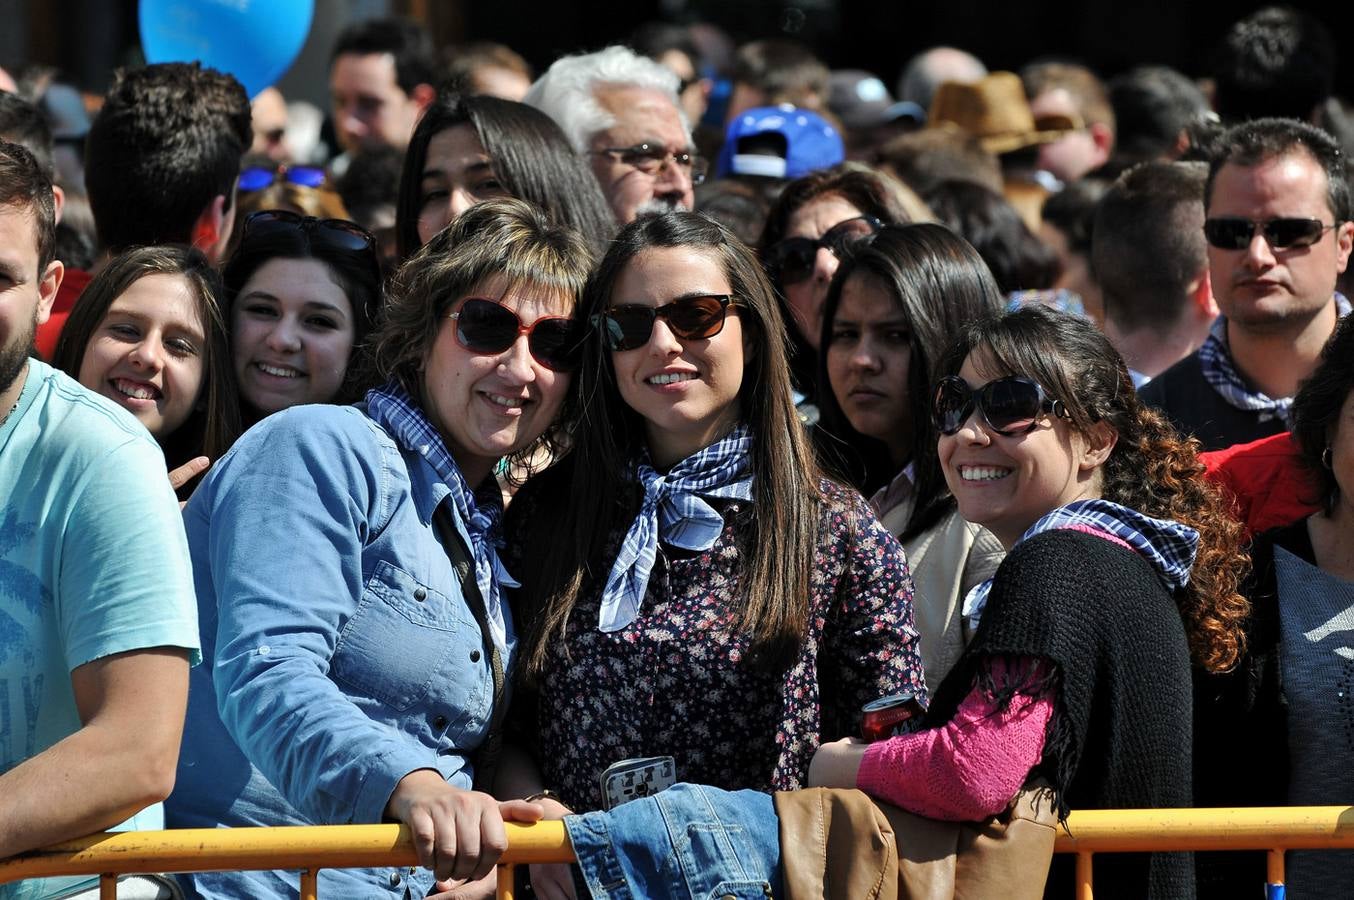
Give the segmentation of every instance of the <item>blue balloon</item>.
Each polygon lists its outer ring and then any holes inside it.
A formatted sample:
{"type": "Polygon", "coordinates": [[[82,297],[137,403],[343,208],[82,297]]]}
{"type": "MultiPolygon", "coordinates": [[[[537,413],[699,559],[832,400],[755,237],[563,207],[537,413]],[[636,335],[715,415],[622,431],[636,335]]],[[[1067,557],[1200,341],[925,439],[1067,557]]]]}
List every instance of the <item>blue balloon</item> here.
{"type": "Polygon", "coordinates": [[[243,84],[249,96],[253,97],[276,81],[293,63],[309,32],[314,10],[314,0],[141,0],[139,8],[139,29],[147,62],[195,61],[231,74],[243,84]]]}

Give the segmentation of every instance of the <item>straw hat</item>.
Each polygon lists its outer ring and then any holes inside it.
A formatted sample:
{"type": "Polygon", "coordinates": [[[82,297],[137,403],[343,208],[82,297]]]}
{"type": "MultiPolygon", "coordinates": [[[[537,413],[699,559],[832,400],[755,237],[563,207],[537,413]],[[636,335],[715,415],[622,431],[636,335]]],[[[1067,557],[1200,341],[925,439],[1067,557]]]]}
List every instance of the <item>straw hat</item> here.
{"type": "Polygon", "coordinates": [[[1036,125],[1020,78],[1013,72],[994,72],[976,82],[944,82],[936,89],[926,127],[955,127],[979,138],[984,148],[994,154],[1002,154],[1033,145],[1051,142],[1084,126],[1081,122],[1070,116],[1051,116],[1044,118],[1036,125]]]}

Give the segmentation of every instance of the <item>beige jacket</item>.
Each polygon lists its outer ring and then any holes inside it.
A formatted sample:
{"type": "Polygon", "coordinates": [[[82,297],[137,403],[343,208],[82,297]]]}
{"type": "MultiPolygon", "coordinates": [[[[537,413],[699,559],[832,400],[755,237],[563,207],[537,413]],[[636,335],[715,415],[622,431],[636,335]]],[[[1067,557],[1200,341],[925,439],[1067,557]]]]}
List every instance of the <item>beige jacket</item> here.
{"type": "Polygon", "coordinates": [[[1051,798],[1045,800],[1039,790],[1020,792],[1005,813],[981,823],[953,823],[927,819],[869,797],[859,791],[817,788],[773,794],[779,824],[784,898],[788,900],[1041,900],[1056,839],[1056,816],[1051,798]]]}
{"type": "MultiPolygon", "coordinates": [[[[963,600],[970,589],[993,576],[1004,556],[1004,551],[996,537],[980,526],[967,523],[955,509],[948,513],[929,529],[903,543],[915,588],[913,605],[915,625],[920,637],[920,649],[927,685],[933,691],[958,660],[968,641],[962,627],[961,616],[963,600]]],[[[896,536],[902,532],[911,514],[914,497],[909,495],[890,508],[877,511],[883,524],[896,536]]]]}

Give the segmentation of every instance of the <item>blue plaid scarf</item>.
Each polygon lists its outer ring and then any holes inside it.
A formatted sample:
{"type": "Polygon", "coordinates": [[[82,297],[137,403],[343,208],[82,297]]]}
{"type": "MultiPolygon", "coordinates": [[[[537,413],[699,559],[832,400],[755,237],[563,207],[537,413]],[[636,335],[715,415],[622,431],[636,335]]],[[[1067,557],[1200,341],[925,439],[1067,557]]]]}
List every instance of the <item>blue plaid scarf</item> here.
{"type": "Polygon", "coordinates": [[[387,431],[403,449],[419,454],[446,485],[458,520],[464,527],[470,540],[470,555],[474,562],[476,583],[484,600],[493,637],[502,652],[507,640],[502,607],[500,586],[514,588],[521,586],[504,568],[496,551],[503,545],[500,524],[502,513],[501,496],[496,481],[489,479],[478,498],[448,450],[441,436],[421,410],[398,383],[393,381],[366,394],[366,404],[369,416],[387,431]]]}
{"type": "MultiPolygon", "coordinates": [[[[1016,545],[1042,532],[1059,529],[1086,527],[1108,534],[1126,543],[1152,564],[1163,584],[1173,592],[1187,585],[1197,551],[1199,535],[1196,529],[1171,520],[1157,519],[1116,503],[1098,498],[1076,501],[1050,511],[1034,523],[1018,540],[1016,545]]],[[[992,578],[970,589],[963,604],[963,614],[971,629],[976,629],[992,585],[992,578]]]]}
{"type": "Polygon", "coordinates": [[[604,588],[599,616],[599,631],[617,632],[635,620],[643,601],[660,540],[672,546],[693,551],[703,551],[712,547],[724,528],[724,518],[702,498],[752,499],[752,479],[748,457],[752,442],[745,426],[741,426],[726,437],[677,463],[664,475],[653,469],[646,452],[635,464],[634,476],[645,490],[641,509],[625,536],[604,588]]]}
{"type": "MultiPolygon", "coordinates": [[[[1272,398],[1248,385],[1237,370],[1233,361],[1227,337],[1227,319],[1220,315],[1214,322],[1207,337],[1198,352],[1203,377],[1227,403],[1237,409],[1259,411],[1261,422],[1280,417],[1287,429],[1292,430],[1292,398],[1272,398]]],[[[1342,318],[1351,312],[1351,302],[1337,291],[1334,296],[1337,307],[1337,315],[1342,318]]]]}

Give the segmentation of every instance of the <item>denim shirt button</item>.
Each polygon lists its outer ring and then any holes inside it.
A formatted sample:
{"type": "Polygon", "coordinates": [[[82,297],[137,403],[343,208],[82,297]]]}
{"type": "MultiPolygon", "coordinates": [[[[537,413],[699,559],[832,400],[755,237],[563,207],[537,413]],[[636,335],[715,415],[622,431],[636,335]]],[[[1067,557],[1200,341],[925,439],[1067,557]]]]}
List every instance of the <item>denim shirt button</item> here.
{"type": "Polygon", "coordinates": [[[473,663],[478,663],[481,657],[481,654],[479,650],[472,650],[470,654],[470,661],[473,663]]]}
{"type": "Polygon", "coordinates": [[[414,599],[417,601],[422,602],[426,599],[427,593],[423,587],[418,587],[414,593],[414,599]]]}
{"type": "Polygon", "coordinates": [[[392,872],[389,877],[389,883],[392,887],[396,887],[401,884],[402,878],[399,872],[392,872]]]}
{"type": "Polygon", "coordinates": [[[448,721],[446,717],[442,715],[439,715],[434,718],[433,724],[436,729],[440,731],[446,728],[448,721]]]}

